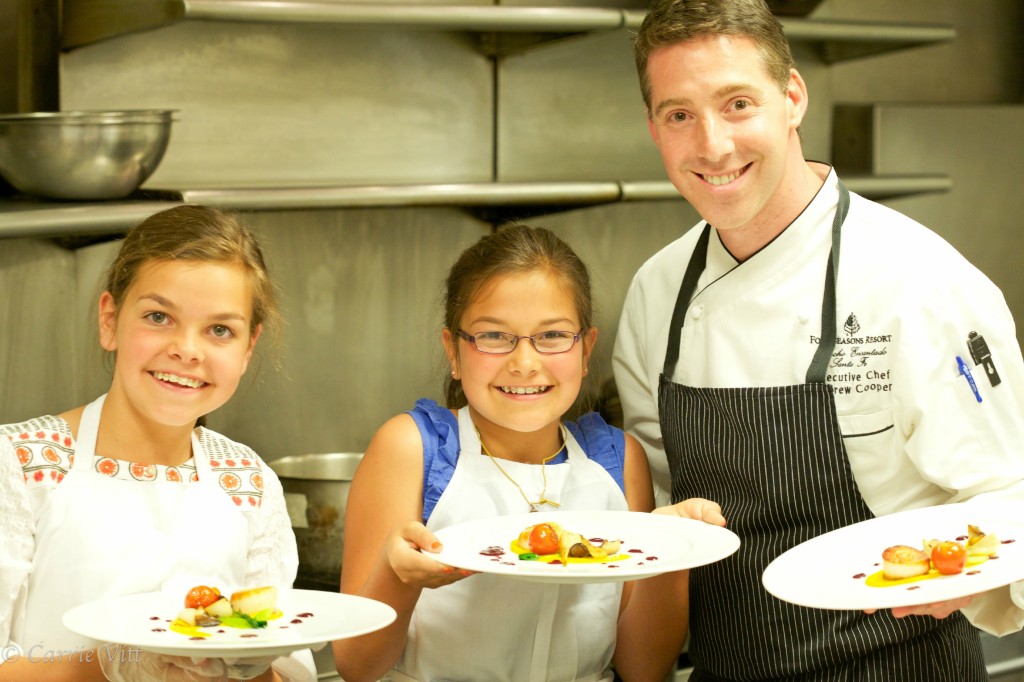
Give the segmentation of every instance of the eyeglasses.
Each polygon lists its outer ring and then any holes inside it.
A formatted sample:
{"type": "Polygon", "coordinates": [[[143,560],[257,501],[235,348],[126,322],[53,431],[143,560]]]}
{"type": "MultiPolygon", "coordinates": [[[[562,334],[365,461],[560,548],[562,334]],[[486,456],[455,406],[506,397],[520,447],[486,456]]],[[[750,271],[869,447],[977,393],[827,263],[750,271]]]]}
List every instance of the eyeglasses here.
{"type": "Polygon", "coordinates": [[[476,335],[471,335],[460,329],[456,332],[458,336],[473,344],[481,352],[487,354],[508,354],[514,350],[521,339],[529,339],[536,351],[542,354],[556,354],[569,352],[580,339],[582,335],[582,329],[577,333],[566,331],[548,331],[530,336],[519,336],[508,333],[496,331],[482,332],[476,335]]]}

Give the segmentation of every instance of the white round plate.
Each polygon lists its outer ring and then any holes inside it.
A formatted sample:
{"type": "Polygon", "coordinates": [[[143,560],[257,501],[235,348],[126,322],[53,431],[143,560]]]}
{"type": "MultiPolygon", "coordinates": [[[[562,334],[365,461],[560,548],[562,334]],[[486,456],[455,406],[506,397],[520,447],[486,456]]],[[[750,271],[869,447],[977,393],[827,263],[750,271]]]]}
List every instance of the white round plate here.
{"type": "Polygon", "coordinates": [[[841,610],[883,609],[939,602],[979,593],[1024,579],[1024,504],[1005,502],[970,502],[929,507],[883,516],[832,531],[798,545],[779,556],[764,571],[762,581],[768,591],[782,600],[806,607],[841,610]],[[1002,542],[995,558],[967,568],[958,574],[876,587],[866,584],[867,577],[882,570],[882,552],[893,544],[921,548],[924,539],[954,540],[967,536],[969,524],[977,526],[984,532],[993,534],[1002,542]]]}
{"type": "Polygon", "coordinates": [[[698,521],[665,515],[636,512],[596,511],[553,511],[520,514],[481,519],[441,529],[435,532],[443,545],[441,553],[426,553],[443,564],[483,573],[496,574],[538,582],[562,583],[617,582],[642,578],[708,564],[731,555],[740,547],[739,538],[729,530],[698,521]],[[609,563],[552,564],[536,561],[520,560],[510,547],[526,527],[545,522],[554,522],[587,538],[619,539],[623,543],[620,552],[628,557],[609,563]],[[499,547],[503,553],[500,557],[482,554],[492,547],[499,547]]]}
{"type": "Polygon", "coordinates": [[[291,590],[281,595],[279,605],[284,615],[271,621],[263,629],[243,629],[228,627],[202,628],[212,636],[198,639],[170,630],[169,625],[183,608],[184,594],[159,592],[130,595],[91,602],[69,610],[63,615],[63,624],[71,631],[94,640],[119,644],[165,655],[219,658],[240,658],[284,655],[297,650],[316,647],[333,640],[357,636],[381,629],[394,621],[397,615],[391,607],[377,601],[355,596],[315,590],[291,590]]]}

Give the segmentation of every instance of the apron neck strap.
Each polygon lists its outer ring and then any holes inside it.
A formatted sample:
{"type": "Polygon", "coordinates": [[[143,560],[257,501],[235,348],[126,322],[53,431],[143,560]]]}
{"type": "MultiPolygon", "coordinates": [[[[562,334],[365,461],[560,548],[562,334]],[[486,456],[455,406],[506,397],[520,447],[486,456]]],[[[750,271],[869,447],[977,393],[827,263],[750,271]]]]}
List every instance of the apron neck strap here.
{"type": "MultiPolygon", "coordinates": [[[[850,197],[848,189],[842,181],[838,180],[839,196],[831,231],[831,250],[826,269],[825,286],[822,301],[822,325],[819,344],[807,372],[807,383],[823,383],[836,341],[836,300],[835,288],[838,276],[841,236],[841,228],[849,210],[850,197]]],[[[663,371],[664,378],[671,380],[678,362],[681,331],[685,321],[685,316],[701,275],[705,269],[711,225],[706,223],[688,263],[672,315],[663,371]]]]}
{"type": "MultiPolygon", "coordinates": [[[[76,439],[75,457],[71,468],[77,472],[93,470],[92,462],[94,458],[102,409],[107,395],[103,394],[84,408],[80,422],[76,439]]],[[[193,428],[190,435],[193,458],[200,480],[211,479],[213,474],[209,460],[205,457],[201,442],[197,434],[197,429],[193,428]]]]}
{"type": "Polygon", "coordinates": [[[670,379],[674,375],[679,353],[679,348],[681,333],[690,299],[696,289],[700,276],[706,266],[706,258],[711,228],[710,224],[705,222],[704,228],[699,238],[688,264],[681,286],[670,324],[668,344],[663,371],[665,377],[670,379]]]}
{"type": "Polygon", "coordinates": [[[819,345],[807,371],[806,383],[824,383],[827,370],[836,342],[836,284],[838,277],[841,237],[841,228],[849,209],[850,198],[848,189],[840,179],[838,183],[839,196],[832,227],[830,256],[826,268],[825,287],[822,303],[821,329],[819,345]]]}

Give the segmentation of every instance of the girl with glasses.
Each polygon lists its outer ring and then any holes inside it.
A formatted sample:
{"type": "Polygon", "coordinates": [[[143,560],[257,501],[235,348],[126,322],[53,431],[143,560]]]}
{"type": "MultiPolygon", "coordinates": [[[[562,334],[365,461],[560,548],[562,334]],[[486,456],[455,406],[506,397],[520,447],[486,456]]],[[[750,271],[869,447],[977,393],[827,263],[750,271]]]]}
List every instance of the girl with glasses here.
{"type": "MultiPolygon", "coordinates": [[[[339,674],[349,682],[389,680],[613,680],[612,665],[627,680],[663,680],[674,666],[686,635],[687,572],[670,573],[636,582],[577,585],[540,584],[448,567],[420,550],[439,551],[435,530],[471,520],[535,511],[587,510],[652,511],[654,490],[644,452],[637,442],[591,411],[574,422],[562,421],[577,400],[597,338],[588,270],[572,249],[548,230],[515,224],[488,235],[462,253],[448,273],[441,339],[450,369],[444,407],[427,398],[383,425],[370,444],[352,483],[347,509],[341,590],[389,603],[399,613],[396,622],[377,633],[333,643],[339,674]]],[[[724,525],[718,506],[698,498],[661,511],[724,525]]]]}

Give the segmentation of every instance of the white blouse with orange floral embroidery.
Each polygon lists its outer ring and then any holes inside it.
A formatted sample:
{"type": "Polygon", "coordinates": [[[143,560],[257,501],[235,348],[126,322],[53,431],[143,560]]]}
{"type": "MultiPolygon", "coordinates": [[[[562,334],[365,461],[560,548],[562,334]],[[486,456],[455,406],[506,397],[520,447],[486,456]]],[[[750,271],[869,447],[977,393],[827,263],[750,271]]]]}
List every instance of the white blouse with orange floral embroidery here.
{"type": "MultiPolygon", "coordinates": [[[[20,424],[0,425],[0,647],[10,642],[13,621],[21,617],[35,547],[34,534],[36,523],[49,498],[68,472],[75,453],[75,442],[67,423],[57,416],[43,416],[20,424]]],[[[253,516],[255,531],[247,559],[246,584],[291,586],[295,580],[298,564],[296,543],[285,505],[283,489],[277,476],[250,448],[200,426],[198,437],[223,490],[244,514],[253,516]]],[[[198,479],[193,459],[179,466],[146,465],[96,456],[94,466],[99,473],[143,485],[160,479],[186,485],[197,483],[198,479]]]]}

